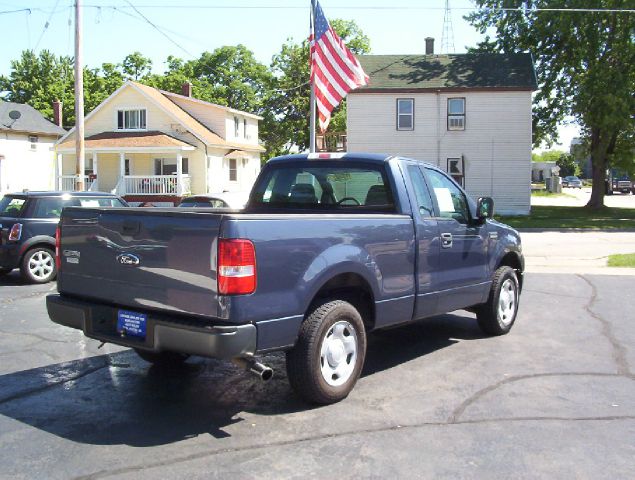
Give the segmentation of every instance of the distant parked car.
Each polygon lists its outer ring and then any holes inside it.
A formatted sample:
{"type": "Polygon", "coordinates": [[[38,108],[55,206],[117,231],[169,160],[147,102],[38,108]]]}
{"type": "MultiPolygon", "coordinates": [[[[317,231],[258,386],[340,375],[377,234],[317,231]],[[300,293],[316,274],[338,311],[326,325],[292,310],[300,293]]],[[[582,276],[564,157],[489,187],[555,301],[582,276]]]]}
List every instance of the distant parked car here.
{"type": "Polygon", "coordinates": [[[126,202],[118,196],[106,193],[94,192],[50,192],[28,192],[8,194],[0,199],[0,275],[6,275],[15,268],[19,268],[23,277],[31,283],[45,283],[55,279],[57,272],[55,262],[55,232],[63,208],[67,206],[94,207],[127,207],[126,202]]]}
{"type": "Polygon", "coordinates": [[[248,200],[249,194],[240,192],[223,192],[221,193],[202,195],[197,195],[184,198],[178,207],[189,208],[216,208],[238,210],[242,210],[245,206],[248,200]]]}
{"type": "Polygon", "coordinates": [[[582,187],[582,181],[576,176],[565,176],[562,183],[564,187],[577,188],[581,189],[582,187]]]}

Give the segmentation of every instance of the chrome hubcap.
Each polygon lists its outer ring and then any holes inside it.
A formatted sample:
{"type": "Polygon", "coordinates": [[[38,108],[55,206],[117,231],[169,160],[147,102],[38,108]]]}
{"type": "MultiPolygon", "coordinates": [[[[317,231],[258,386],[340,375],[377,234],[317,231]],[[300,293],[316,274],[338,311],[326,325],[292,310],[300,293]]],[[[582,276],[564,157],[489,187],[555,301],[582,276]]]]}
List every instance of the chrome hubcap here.
{"type": "Polygon", "coordinates": [[[503,325],[508,325],[513,321],[517,303],[517,296],[516,285],[513,280],[508,278],[503,283],[499,296],[498,315],[499,319],[503,325]]]}
{"type": "Polygon", "coordinates": [[[357,336],[355,330],[349,322],[345,321],[339,321],[330,327],[322,341],[320,353],[320,364],[322,376],[327,383],[332,386],[339,386],[345,383],[351,376],[355,367],[357,356],[357,336]]]}
{"type": "Polygon", "coordinates": [[[51,276],[54,270],[54,260],[52,255],[45,251],[39,251],[30,257],[28,267],[31,274],[36,278],[42,280],[51,276]]]}

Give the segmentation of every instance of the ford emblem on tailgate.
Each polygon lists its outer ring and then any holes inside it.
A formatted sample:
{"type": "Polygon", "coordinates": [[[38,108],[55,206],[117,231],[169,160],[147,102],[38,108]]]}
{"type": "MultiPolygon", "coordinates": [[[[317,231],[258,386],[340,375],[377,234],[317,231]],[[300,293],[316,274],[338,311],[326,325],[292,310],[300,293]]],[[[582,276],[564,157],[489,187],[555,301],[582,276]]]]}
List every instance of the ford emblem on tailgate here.
{"type": "Polygon", "coordinates": [[[128,253],[124,253],[122,254],[121,254],[116,257],[118,262],[123,265],[137,266],[140,262],[140,258],[137,256],[133,254],[128,253]]]}

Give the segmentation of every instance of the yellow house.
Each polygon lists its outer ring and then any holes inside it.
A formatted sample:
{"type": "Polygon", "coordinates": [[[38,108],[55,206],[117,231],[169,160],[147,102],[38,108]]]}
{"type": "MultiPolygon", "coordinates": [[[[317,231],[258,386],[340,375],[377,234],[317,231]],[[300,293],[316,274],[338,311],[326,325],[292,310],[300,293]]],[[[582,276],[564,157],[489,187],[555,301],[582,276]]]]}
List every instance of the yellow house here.
{"type": "MultiPolygon", "coordinates": [[[[234,191],[249,191],[260,169],[260,154],[265,149],[258,144],[258,123],[263,117],[196,99],[191,96],[191,84],[183,84],[182,95],[160,90],[129,80],[85,117],[85,188],[92,191],[109,191],[120,195],[133,202],[151,201],[176,202],[184,195],[234,191]]],[[[57,185],[60,190],[75,190],[76,180],[75,128],[54,144],[57,155],[57,185]]]]}

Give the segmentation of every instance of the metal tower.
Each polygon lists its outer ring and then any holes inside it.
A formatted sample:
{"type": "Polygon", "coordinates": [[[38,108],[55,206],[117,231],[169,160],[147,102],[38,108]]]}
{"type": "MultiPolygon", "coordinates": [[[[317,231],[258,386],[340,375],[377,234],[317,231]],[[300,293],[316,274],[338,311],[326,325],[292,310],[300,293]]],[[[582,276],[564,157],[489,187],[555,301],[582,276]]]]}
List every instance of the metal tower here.
{"type": "Polygon", "coordinates": [[[440,53],[455,53],[453,26],[452,21],[451,9],[449,4],[449,0],[445,0],[445,9],[443,27],[441,42],[440,53]]]}

